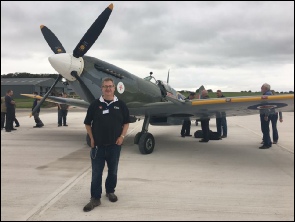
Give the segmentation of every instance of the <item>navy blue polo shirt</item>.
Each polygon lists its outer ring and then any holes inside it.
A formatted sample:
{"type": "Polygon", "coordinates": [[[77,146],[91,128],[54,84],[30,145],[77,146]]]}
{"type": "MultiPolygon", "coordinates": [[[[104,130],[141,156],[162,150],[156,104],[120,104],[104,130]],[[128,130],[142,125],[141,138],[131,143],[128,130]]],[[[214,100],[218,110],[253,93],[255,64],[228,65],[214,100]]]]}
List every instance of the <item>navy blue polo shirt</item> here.
{"type": "Polygon", "coordinates": [[[124,124],[130,123],[129,115],[129,111],[125,103],[114,96],[114,101],[109,101],[105,100],[101,97],[92,102],[89,107],[84,121],[84,125],[90,125],[92,129],[93,139],[94,137],[95,145],[99,146],[107,144],[115,144],[118,137],[121,135],[124,124]]]}

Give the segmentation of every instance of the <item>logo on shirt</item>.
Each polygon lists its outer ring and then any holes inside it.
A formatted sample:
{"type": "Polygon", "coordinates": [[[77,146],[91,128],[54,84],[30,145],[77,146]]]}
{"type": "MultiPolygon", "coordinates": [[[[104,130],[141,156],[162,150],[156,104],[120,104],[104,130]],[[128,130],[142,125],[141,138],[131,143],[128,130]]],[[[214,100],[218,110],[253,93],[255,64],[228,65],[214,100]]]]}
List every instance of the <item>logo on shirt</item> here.
{"type": "Polygon", "coordinates": [[[102,109],[102,106],[99,106],[99,109],[102,109]]]}
{"type": "Polygon", "coordinates": [[[114,105],[114,109],[119,109],[119,107],[115,106],[114,105]]]}

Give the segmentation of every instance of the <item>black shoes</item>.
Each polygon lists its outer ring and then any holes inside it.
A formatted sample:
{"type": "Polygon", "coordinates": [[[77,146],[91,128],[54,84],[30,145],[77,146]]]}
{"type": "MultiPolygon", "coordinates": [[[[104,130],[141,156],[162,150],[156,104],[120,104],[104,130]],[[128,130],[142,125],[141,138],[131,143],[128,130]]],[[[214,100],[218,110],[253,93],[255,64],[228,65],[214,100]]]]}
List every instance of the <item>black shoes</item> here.
{"type": "Polygon", "coordinates": [[[190,137],[193,135],[184,135],[190,137]]]}
{"type": "Polygon", "coordinates": [[[59,127],[63,126],[59,124],[58,127],[59,127]]]}
{"type": "Polygon", "coordinates": [[[14,126],[16,127],[20,127],[20,125],[18,124],[16,125],[14,126]]]}
{"type": "Polygon", "coordinates": [[[18,130],[14,128],[13,128],[10,130],[18,130]]]}
{"type": "Polygon", "coordinates": [[[199,142],[208,142],[210,140],[206,140],[203,139],[199,140],[199,142]]]}
{"type": "Polygon", "coordinates": [[[223,136],[225,135],[221,136],[221,138],[227,138],[227,136],[223,136]]]}
{"type": "Polygon", "coordinates": [[[107,193],[106,195],[111,202],[116,202],[118,200],[117,196],[113,193],[107,193]]]}
{"type": "Polygon", "coordinates": [[[277,141],[273,141],[273,144],[277,144],[277,141]]]}
{"type": "Polygon", "coordinates": [[[7,132],[11,132],[11,130],[4,130],[7,132]]]}
{"type": "Polygon", "coordinates": [[[272,146],[268,146],[262,145],[264,146],[259,147],[259,149],[267,149],[271,147],[272,146]]]}
{"type": "Polygon", "coordinates": [[[185,137],[185,135],[181,135],[181,137],[185,137]]]}
{"type": "Polygon", "coordinates": [[[69,126],[66,124],[62,125],[65,126],[69,126]]]}
{"type": "Polygon", "coordinates": [[[99,206],[101,204],[100,199],[91,198],[89,203],[84,206],[83,210],[84,212],[88,212],[94,209],[94,207],[99,206]]]}

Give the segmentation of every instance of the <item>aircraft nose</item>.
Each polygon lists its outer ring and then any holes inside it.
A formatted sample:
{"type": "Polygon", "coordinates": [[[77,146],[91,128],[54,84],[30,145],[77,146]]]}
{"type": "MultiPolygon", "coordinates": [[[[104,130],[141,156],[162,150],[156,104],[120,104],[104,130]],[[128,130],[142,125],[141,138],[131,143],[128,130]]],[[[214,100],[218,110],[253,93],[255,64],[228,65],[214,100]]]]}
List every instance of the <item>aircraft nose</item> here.
{"type": "Polygon", "coordinates": [[[84,59],[83,61],[82,57],[76,58],[71,55],[72,54],[65,53],[61,53],[59,54],[55,54],[49,57],[48,59],[53,68],[60,74],[65,78],[70,81],[72,81],[77,80],[71,74],[72,71],[76,71],[80,77],[84,67],[84,59]]]}

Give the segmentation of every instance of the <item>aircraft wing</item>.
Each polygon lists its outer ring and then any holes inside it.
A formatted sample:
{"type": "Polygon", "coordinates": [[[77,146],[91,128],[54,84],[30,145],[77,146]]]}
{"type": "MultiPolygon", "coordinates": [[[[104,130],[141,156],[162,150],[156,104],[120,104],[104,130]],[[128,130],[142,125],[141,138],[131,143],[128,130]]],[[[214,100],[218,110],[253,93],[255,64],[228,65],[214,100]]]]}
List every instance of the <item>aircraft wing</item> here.
{"type": "Polygon", "coordinates": [[[226,116],[242,116],[254,114],[258,114],[261,110],[263,112],[270,109],[274,108],[278,111],[294,111],[294,94],[283,94],[285,95],[257,96],[229,97],[206,99],[197,99],[189,101],[182,101],[178,102],[169,100],[168,102],[160,102],[147,104],[142,107],[130,108],[130,113],[134,114],[145,113],[145,115],[148,115],[160,117],[192,117],[194,118],[211,117],[215,118],[217,113],[221,113],[222,112],[226,113],[226,116]]]}
{"type": "MultiPolygon", "coordinates": [[[[90,104],[87,102],[83,100],[70,98],[66,98],[53,96],[48,96],[48,98],[46,98],[46,101],[56,103],[60,103],[67,104],[71,106],[86,108],[88,108],[90,104]]],[[[20,95],[28,97],[36,99],[34,98],[36,98],[41,100],[43,97],[38,95],[30,94],[22,94],[20,95]]]]}

